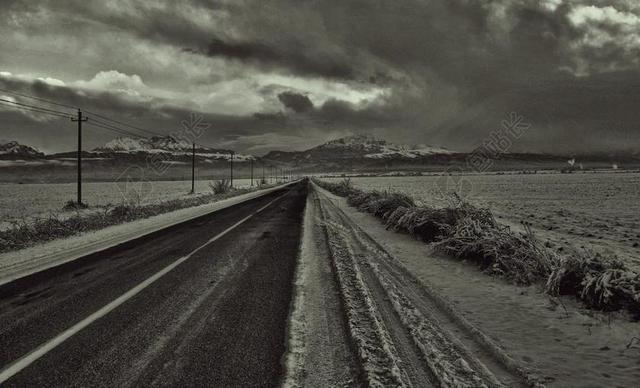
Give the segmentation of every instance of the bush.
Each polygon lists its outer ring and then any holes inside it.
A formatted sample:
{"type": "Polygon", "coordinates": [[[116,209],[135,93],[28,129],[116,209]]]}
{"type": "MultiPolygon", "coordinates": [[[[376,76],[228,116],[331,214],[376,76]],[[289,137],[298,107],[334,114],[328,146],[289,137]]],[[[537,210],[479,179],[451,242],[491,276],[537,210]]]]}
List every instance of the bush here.
{"type": "Polygon", "coordinates": [[[487,273],[504,276],[518,284],[529,285],[547,278],[558,261],[557,255],[552,251],[545,248],[538,242],[530,231],[524,235],[519,235],[512,232],[506,227],[501,226],[494,222],[486,222],[472,216],[468,216],[459,220],[442,239],[434,246],[455,257],[477,263],[487,273]]]}
{"type": "Polygon", "coordinates": [[[127,220],[134,219],[136,216],[136,211],[137,207],[127,204],[123,203],[114,207],[114,208],[109,211],[109,215],[114,218],[118,219],[127,220]]]}
{"type": "Polygon", "coordinates": [[[442,239],[444,236],[456,222],[456,217],[455,212],[448,209],[436,209],[424,207],[406,207],[400,206],[386,218],[386,228],[404,232],[415,236],[421,240],[427,243],[433,242],[442,239]]]}
{"type": "Polygon", "coordinates": [[[617,257],[605,257],[598,253],[586,251],[584,257],[568,256],[563,258],[552,272],[547,281],[546,286],[547,292],[552,295],[576,295],[589,306],[595,308],[603,310],[616,310],[622,308],[627,308],[635,314],[640,316],[640,275],[630,270],[617,257]]]}
{"type": "Polygon", "coordinates": [[[355,204],[359,203],[358,208],[362,211],[368,212],[384,219],[387,219],[398,207],[408,207],[415,206],[413,199],[406,195],[401,193],[384,191],[385,192],[379,192],[375,191],[368,194],[362,194],[358,193],[353,195],[354,199],[349,202],[355,204]]]}
{"type": "Polygon", "coordinates": [[[228,193],[232,189],[230,181],[226,179],[222,179],[211,182],[209,185],[214,194],[224,194],[228,193]]]}

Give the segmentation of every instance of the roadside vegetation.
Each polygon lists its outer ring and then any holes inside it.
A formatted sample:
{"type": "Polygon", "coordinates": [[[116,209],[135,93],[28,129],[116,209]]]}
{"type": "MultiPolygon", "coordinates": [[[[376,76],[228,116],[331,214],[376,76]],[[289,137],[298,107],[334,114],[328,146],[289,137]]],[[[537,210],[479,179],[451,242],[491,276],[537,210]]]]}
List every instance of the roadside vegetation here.
{"type": "Polygon", "coordinates": [[[410,196],[392,191],[364,191],[354,188],[348,178],[336,183],[314,180],[318,185],[340,196],[346,197],[348,204],[382,219],[388,229],[409,234],[452,257],[475,263],[487,273],[505,278],[519,285],[542,284],[546,293],[552,296],[572,295],[583,301],[588,307],[604,311],[628,310],[636,319],[640,319],[640,274],[630,269],[620,259],[587,250],[559,253],[547,247],[534,236],[530,229],[526,227],[526,233],[517,233],[498,223],[489,209],[475,207],[454,195],[450,205],[441,209],[417,204],[410,196]]]}
{"type": "Polygon", "coordinates": [[[233,190],[233,188],[230,181],[226,179],[219,179],[221,180],[216,180],[210,183],[209,185],[211,189],[214,194],[225,194],[233,190]]]}
{"type": "Polygon", "coordinates": [[[84,203],[79,203],[75,201],[71,200],[68,200],[63,207],[63,210],[67,211],[76,210],[80,210],[88,208],[88,207],[89,206],[84,203]]]}
{"type": "Polygon", "coordinates": [[[187,196],[162,202],[147,204],[142,204],[140,200],[135,200],[124,202],[114,206],[106,206],[86,211],[80,211],[88,207],[84,204],[79,208],[71,200],[64,208],[68,210],[77,210],[71,217],[52,214],[45,218],[39,218],[15,222],[8,228],[0,231],[0,253],[21,249],[40,243],[70,236],[85,232],[98,230],[110,226],[139,219],[147,218],[176,210],[197,206],[225,199],[256,190],[252,188],[232,189],[228,180],[214,181],[210,185],[212,192],[196,196],[187,196]]]}

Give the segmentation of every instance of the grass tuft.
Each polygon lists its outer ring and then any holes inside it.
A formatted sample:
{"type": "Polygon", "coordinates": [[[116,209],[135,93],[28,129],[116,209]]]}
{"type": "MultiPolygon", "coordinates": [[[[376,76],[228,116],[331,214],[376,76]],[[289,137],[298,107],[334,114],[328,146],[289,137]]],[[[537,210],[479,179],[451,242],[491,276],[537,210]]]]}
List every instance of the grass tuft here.
{"type": "Polygon", "coordinates": [[[225,194],[231,191],[232,189],[230,180],[224,179],[219,179],[221,180],[216,180],[210,183],[209,184],[209,185],[211,189],[214,194],[225,194]]]}
{"type": "Polygon", "coordinates": [[[546,291],[552,295],[578,295],[588,306],[602,310],[611,311],[624,308],[629,310],[635,315],[640,316],[640,275],[626,268],[625,264],[615,257],[606,257],[597,252],[585,251],[584,255],[580,257],[573,255],[563,257],[558,266],[553,269],[546,283],[546,291]]]}

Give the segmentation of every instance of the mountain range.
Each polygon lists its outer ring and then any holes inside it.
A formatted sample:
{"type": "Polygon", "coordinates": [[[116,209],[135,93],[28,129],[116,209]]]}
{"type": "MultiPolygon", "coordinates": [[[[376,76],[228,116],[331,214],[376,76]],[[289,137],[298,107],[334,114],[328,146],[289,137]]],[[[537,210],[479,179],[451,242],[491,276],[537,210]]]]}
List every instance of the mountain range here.
{"type": "Polygon", "coordinates": [[[447,155],[460,154],[443,148],[424,145],[411,146],[394,144],[371,136],[363,135],[356,135],[332,140],[318,146],[302,151],[287,152],[283,151],[272,151],[263,156],[263,159],[276,162],[310,165],[310,164],[323,165],[330,165],[356,161],[367,164],[377,164],[392,161],[402,161],[415,162],[427,158],[447,155]]]}
{"type": "MultiPolygon", "coordinates": [[[[316,171],[329,171],[390,168],[417,168],[421,166],[466,166],[472,154],[449,150],[445,148],[426,145],[416,145],[412,146],[395,144],[368,135],[355,135],[332,140],[320,145],[301,151],[271,151],[261,157],[236,153],[233,159],[239,162],[245,162],[253,159],[268,165],[287,166],[316,171]]],[[[191,143],[169,136],[156,136],[148,138],[138,138],[118,137],[101,146],[88,151],[83,151],[83,156],[88,159],[108,161],[113,164],[142,160],[154,154],[162,154],[171,157],[169,163],[189,163],[193,151],[191,143]]],[[[638,155],[557,155],[526,153],[504,153],[492,157],[500,162],[496,168],[511,168],[518,166],[543,168],[550,163],[557,165],[566,165],[568,158],[596,162],[600,165],[630,161],[638,163],[640,159],[638,155]]],[[[73,151],[46,155],[33,147],[13,141],[0,143],[0,160],[58,161],[75,158],[77,152],[73,151]]],[[[231,150],[197,146],[195,150],[197,160],[207,162],[226,161],[230,159],[231,150]]]]}
{"type": "MultiPolygon", "coordinates": [[[[137,138],[119,137],[112,140],[100,147],[95,148],[90,152],[101,157],[107,157],[116,158],[128,155],[140,155],[164,153],[177,157],[191,157],[193,150],[193,145],[189,141],[182,139],[177,139],[172,136],[154,136],[149,138],[137,138]]],[[[212,148],[196,145],[195,152],[197,157],[212,160],[227,160],[231,158],[232,150],[212,148]]],[[[251,159],[256,159],[253,155],[236,154],[234,156],[234,160],[241,161],[247,161],[251,159]]]]}
{"type": "Polygon", "coordinates": [[[24,158],[29,159],[40,158],[44,158],[45,154],[41,152],[37,149],[33,147],[21,144],[15,141],[0,141],[0,159],[17,159],[24,158]]]}

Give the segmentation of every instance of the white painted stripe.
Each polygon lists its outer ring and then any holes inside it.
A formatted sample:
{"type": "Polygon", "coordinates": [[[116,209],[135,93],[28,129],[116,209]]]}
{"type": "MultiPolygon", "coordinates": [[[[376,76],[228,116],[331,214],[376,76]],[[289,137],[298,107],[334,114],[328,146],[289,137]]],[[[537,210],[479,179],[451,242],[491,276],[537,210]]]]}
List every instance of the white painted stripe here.
{"type": "Polygon", "coordinates": [[[284,196],[286,192],[271,201],[253,213],[239,221],[191,252],[187,255],[182,257],[145,280],[122,295],[89,316],[29,353],[11,364],[0,372],[0,385],[28,366],[89,325],[104,316],[136,295],[166,274],[191,257],[196,253],[208,245],[214,242],[253,217],[284,196]]]}

